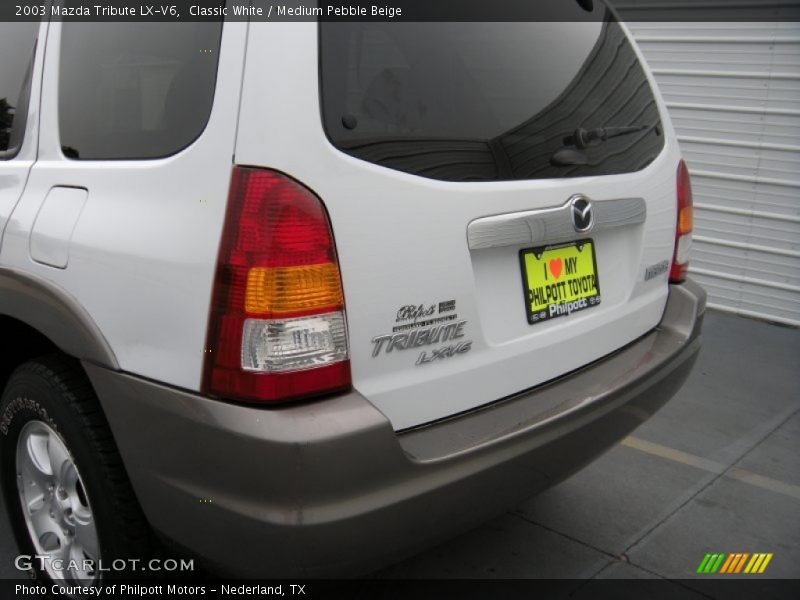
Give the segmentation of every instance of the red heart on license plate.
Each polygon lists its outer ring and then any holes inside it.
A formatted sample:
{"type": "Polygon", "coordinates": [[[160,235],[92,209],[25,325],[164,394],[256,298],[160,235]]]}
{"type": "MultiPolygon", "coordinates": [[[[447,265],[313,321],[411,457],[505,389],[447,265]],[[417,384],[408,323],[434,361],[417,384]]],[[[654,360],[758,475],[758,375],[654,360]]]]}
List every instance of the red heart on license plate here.
{"type": "Polygon", "coordinates": [[[559,257],[558,259],[551,259],[549,262],[549,267],[551,272],[556,279],[559,278],[562,271],[562,261],[559,257]]]}

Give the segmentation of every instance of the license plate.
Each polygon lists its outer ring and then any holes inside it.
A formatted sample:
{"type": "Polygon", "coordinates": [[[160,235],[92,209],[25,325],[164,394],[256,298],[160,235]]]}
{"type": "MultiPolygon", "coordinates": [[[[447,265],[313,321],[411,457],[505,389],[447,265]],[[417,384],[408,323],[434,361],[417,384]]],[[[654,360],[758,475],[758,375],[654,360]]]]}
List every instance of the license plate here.
{"type": "Polygon", "coordinates": [[[554,318],[565,316],[599,305],[601,300],[597,270],[594,244],[592,240],[584,240],[576,242],[521,250],[520,256],[527,317],[530,325],[554,318]]]}

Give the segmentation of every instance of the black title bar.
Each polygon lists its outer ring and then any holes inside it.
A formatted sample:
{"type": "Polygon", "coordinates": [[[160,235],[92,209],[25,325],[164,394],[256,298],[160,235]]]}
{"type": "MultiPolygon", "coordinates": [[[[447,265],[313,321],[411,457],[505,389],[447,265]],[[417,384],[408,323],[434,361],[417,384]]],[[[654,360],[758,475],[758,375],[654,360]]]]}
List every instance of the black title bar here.
{"type": "MultiPolygon", "coordinates": [[[[309,0],[84,0],[4,0],[0,4],[0,21],[34,21],[45,19],[57,21],[106,22],[134,21],[147,22],[214,21],[218,20],[264,22],[309,21],[393,21],[416,22],[451,21],[474,22],[567,21],[596,21],[605,13],[605,0],[344,0],[337,2],[309,0]]],[[[800,21],[800,0],[609,0],[609,4],[617,11],[623,21],[800,21]]]]}

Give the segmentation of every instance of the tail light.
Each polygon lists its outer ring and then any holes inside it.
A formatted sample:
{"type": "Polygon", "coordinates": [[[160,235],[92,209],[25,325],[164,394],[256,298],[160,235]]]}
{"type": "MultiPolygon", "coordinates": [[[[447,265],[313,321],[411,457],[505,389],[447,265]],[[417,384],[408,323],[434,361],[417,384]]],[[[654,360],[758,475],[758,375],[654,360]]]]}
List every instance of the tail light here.
{"type": "Polygon", "coordinates": [[[234,400],[265,402],[283,401],[349,388],[351,381],[342,286],[329,219],[321,202],[312,192],[287,176],[270,170],[234,166],[226,217],[220,248],[209,323],[202,392],[234,400]]]}
{"type": "Polygon", "coordinates": [[[685,163],[682,159],[678,165],[677,178],[677,216],[675,246],[673,260],[670,273],[670,283],[679,283],[685,280],[688,266],[692,242],[693,218],[693,203],[690,176],[685,163]]]}

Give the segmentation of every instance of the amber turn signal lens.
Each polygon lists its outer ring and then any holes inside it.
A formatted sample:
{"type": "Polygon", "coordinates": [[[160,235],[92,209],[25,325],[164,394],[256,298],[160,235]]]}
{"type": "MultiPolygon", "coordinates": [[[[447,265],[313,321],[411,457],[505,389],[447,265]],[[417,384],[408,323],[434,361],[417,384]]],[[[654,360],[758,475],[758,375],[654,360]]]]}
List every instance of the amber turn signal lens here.
{"type": "Polygon", "coordinates": [[[245,297],[245,311],[249,314],[280,314],[295,313],[312,310],[341,308],[343,304],[343,296],[338,267],[332,263],[286,267],[256,267],[249,269],[248,273],[245,297]]]}
{"type": "Polygon", "coordinates": [[[678,221],[678,234],[683,235],[692,232],[693,228],[693,206],[689,206],[680,209],[678,221]]]}

